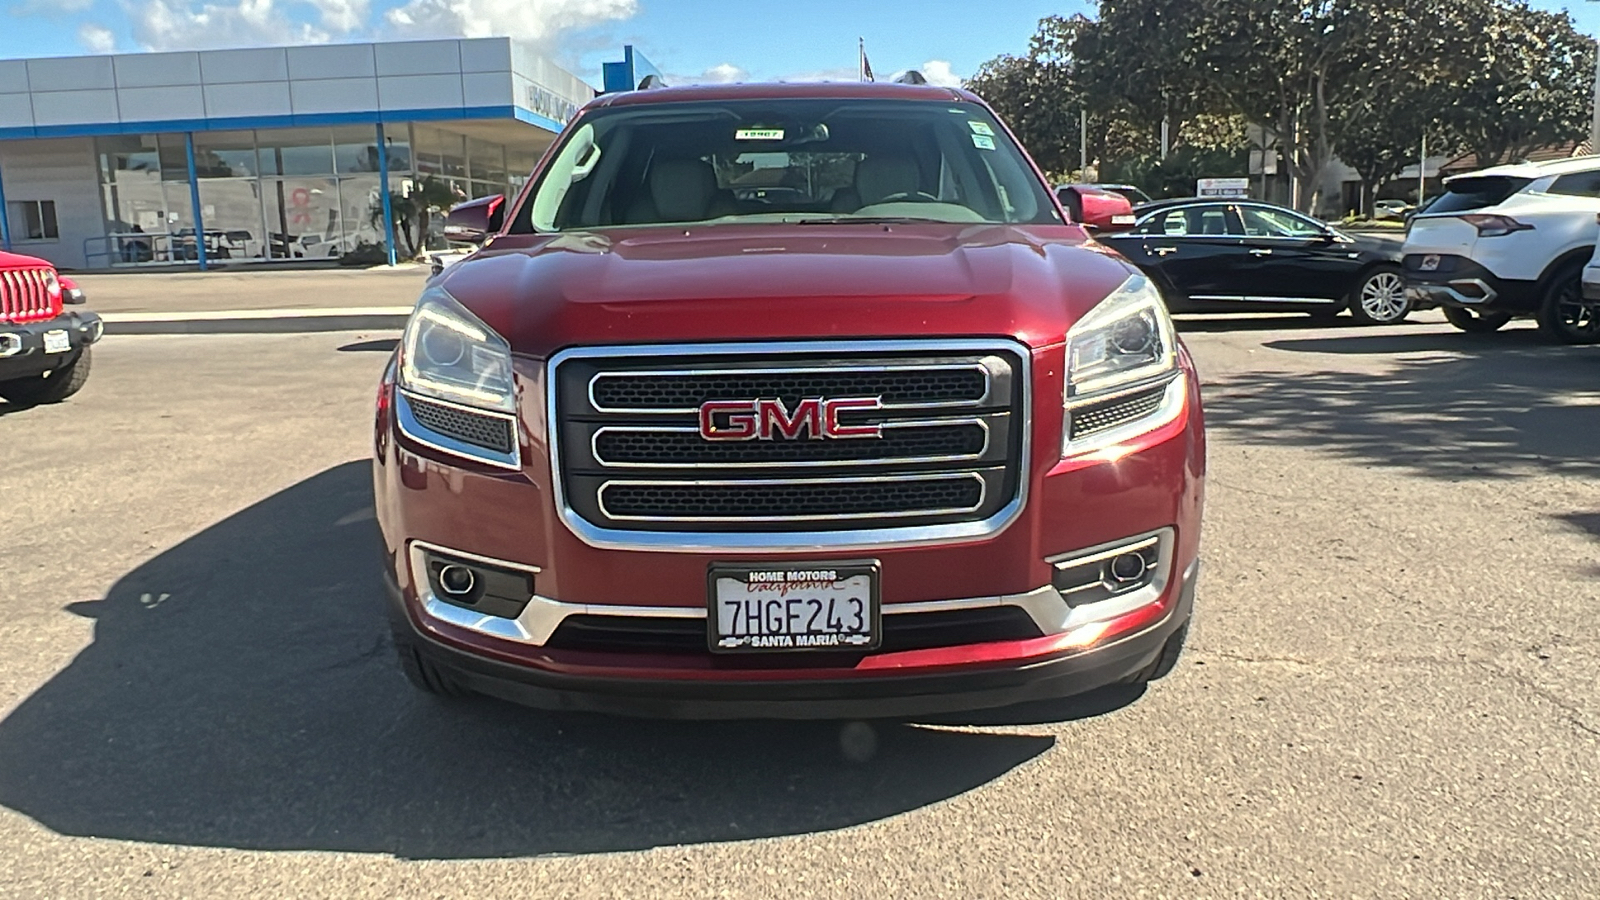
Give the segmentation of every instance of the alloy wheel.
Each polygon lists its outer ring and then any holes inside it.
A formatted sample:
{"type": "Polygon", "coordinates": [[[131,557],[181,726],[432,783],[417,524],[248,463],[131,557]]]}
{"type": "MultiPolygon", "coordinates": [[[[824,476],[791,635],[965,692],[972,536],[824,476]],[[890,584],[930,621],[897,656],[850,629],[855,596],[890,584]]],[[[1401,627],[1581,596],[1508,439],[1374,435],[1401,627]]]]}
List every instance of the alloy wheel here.
{"type": "Polygon", "coordinates": [[[1371,275],[1361,287],[1358,303],[1368,319],[1376,323],[1387,324],[1399,321],[1409,312],[1409,304],[1406,298],[1403,279],[1398,273],[1382,271],[1371,275]]]}

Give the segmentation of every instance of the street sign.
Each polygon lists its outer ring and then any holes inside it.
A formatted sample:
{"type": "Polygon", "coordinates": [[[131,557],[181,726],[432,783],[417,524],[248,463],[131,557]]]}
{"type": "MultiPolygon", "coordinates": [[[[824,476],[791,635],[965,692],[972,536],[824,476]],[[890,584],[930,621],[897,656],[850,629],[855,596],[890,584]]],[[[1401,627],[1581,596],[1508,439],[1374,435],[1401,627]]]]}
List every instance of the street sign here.
{"type": "Polygon", "coordinates": [[[1204,178],[1198,180],[1196,195],[1200,197],[1249,197],[1249,180],[1246,176],[1233,178],[1204,178]]]}

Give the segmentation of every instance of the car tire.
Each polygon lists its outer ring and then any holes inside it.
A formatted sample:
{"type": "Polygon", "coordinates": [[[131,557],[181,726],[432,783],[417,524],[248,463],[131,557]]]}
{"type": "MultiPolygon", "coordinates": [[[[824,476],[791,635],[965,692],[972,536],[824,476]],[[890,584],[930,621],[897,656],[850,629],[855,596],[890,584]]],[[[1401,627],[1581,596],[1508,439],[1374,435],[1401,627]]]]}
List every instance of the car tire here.
{"type": "Polygon", "coordinates": [[[1143,684],[1158,680],[1169,674],[1176,665],[1185,645],[1188,626],[1187,622],[1170,636],[1155,661],[1128,680],[1134,684],[1143,684]]]}
{"type": "Polygon", "coordinates": [[[414,639],[397,628],[394,631],[394,646],[401,670],[413,687],[424,693],[444,698],[460,698],[472,693],[454,678],[423,655],[414,639]]]}
{"type": "Polygon", "coordinates": [[[1476,334],[1484,334],[1497,331],[1511,320],[1511,314],[1502,312],[1480,313],[1476,311],[1457,307],[1446,307],[1442,310],[1449,324],[1464,332],[1476,334]]]}
{"type": "Polygon", "coordinates": [[[1582,290],[1582,266],[1570,265],[1556,272],[1547,286],[1537,313],[1538,326],[1547,336],[1566,344],[1589,344],[1600,343],[1600,303],[1584,301],[1582,290]]]}
{"type": "Polygon", "coordinates": [[[73,362],[42,375],[0,382],[0,396],[13,403],[26,406],[59,403],[77,393],[87,381],[91,368],[91,348],[86,344],[80,350],[77,358],[73,362]]]}
{"type": "Polygon", "coordinates": [[[1352,315],[1358,322],[1368,325],[1383,325],[1396,324],[1404,320],[1411,312],[1411,305],[1406,296],[1403,277],[1400,268],[1392,266],[1378,266],[1366,273],[1351,295],[1348,305],[1352,315]]]}

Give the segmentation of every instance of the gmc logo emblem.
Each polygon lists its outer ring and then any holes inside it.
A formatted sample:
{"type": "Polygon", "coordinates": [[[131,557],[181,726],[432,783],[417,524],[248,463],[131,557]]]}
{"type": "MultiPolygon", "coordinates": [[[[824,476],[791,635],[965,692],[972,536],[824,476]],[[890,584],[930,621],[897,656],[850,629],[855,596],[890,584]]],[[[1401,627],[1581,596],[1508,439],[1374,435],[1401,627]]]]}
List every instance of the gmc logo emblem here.
{"type": "Polygon", "coordinates": [[[708,401],[699,407],[699,432],[702,439],[716,441],[772,440],[779,438],[798,439],[804,434],[814,440],[831,439],[882,438],[881,425],[842,425],[838,416],[844,410],[876,410],[882,407],[880,398],[803,399],[790,411],[780,398],[744,401],[708,401]]]}

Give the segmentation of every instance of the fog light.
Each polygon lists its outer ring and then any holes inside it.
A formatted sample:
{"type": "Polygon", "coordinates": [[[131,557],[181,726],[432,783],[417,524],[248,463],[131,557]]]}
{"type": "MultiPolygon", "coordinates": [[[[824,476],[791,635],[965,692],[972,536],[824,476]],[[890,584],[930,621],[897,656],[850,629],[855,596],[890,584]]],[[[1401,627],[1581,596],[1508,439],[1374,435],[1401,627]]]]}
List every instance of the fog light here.
{"type": "Polygon", "coordinates": [[[444,566],[439,573],[440,586],[443,592],[455,598],[462,598],[472,593],[477,581],[476,576],[471,569],[464,566],[451,564],[444,566]]]}
{"type": "Polygon", "coordinates": [[[1108,567],[1111,577],[1119,584],[1127,584],[1140,580],[1144,574],[1147,567],[1146,559],[1138,552],[1127,552],[1113,558],[1108,567]]]}

